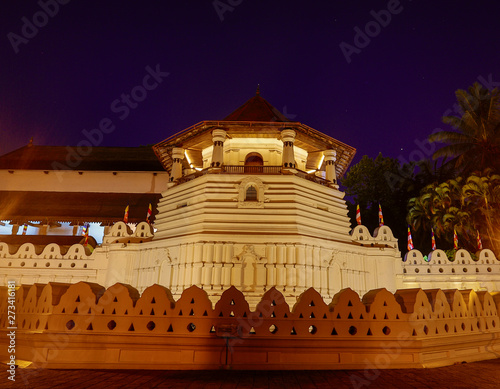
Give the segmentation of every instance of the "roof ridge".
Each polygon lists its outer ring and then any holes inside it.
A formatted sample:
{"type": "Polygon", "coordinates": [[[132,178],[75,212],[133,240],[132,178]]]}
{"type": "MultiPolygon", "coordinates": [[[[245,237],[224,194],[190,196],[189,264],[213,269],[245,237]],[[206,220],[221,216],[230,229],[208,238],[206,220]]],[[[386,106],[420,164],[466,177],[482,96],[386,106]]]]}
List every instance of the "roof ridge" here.
{"type": "Polygon", "coordinates": [[[248,100],[242,105],[236,109],[223,119],[222,121],[243,121],[266,122],[288,122],[289,120],[276,108],[260,95],[260,91],[258,89],[257,93],[248,100]]]}

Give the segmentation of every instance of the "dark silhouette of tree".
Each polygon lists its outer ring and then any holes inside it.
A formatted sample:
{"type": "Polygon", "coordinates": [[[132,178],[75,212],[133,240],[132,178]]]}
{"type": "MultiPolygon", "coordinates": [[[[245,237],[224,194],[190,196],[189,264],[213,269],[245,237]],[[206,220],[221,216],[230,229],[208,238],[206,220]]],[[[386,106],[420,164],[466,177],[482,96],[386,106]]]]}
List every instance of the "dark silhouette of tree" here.
{"type": "Polygon", "coordinates": [[[433,134],[428,138],[432,142],[441,142],[446,144],[434,153],[433,158],[452,158],[448,163],[456,169],[458,174],[467,175],[475,171],[482,171],[488,167],[500,172],[500,91],[496,88],[490,91],[477,82],[467,90],[457,90],[456,95],[461,114],[460,116],[444,116],[443,122],[450,125],[455,131],[441,131],[433,134]]]}
{"type": "Polygon", "coordinates": [[[406,212],[407,208],[408,188],[413,181],[413,176],[407,172],[400,165],[399,161],[379,154],[374,160],[365,155],[356,165],[352,165],[345,177],[341,182],[346,192],[348,209],[352,228],[356,225],[355,217],[357,204],[359,204],[362,217],[362,222],[372,233],[378,225],[378,205],[381,204],[384,218],[384,223],[390,227],[398,241],[400,250],[406,253],[407,239],[406,212]]]}

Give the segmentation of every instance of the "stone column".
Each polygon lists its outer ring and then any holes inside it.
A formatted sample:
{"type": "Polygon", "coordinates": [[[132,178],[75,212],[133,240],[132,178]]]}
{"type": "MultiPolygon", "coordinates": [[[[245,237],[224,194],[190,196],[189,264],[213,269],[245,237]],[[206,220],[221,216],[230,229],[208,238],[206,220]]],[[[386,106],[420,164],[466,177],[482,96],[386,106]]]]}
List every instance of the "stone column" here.
{"type": "Polygon", "coordinates": [[[172,156],[173,162],[171,174],[170,179],[170,181],[174,181],[182,177],[182,161],[184,158],[184,150],[185,149],[176,147],[172,149],[172,156]]]}
{"type": "Polygon", "coordinates": [[[222,289],[222,274],[223,264],[221,263],[214,263],[212,277],[213,277],[212,281],[213,289],[220,290],[222,289]]]}
{"type": "Polygon", "coordinates": [[[306,251],[305,272],[305,287],[306,289],[313,286],[313,250],[314,252],[313,246],[307,245],[306,246],[306,251]]]}
{"type": "Polygon", "coordinates": [[[289,169],[295,169],[295,162],[294,151],[293,146],[296,134],[294,130],[288,129],[284,129],[286,130],[281,131],[281,136],[283,143],[283,167],[289,169]]]}
{"type": "Polygon", "coordinates": [[[295,290],[296,283],[295,252],[295,248],[293,244],[287,244],[286,247],[286,283],[287,291],[295,290]]]}
{"type": "Polygon", "coordinates": [[[194,253],[192,261],[192,266],[191,270],[193,274],[190,276],[186,273],[186,283],[187,287],[194,285],[201,286],[202,279],[201,274],[201,270],[203,263],[202,263],[204,258],[203,254],[204,248],[204,244],[200,242],[196,242],[194,246],[194,253]]]}
{"type": "Polygon", "coordinates": [[[336,151],[334,150],[325,150],[323,153],[325,162],[326,178],[326,179],[334,184],[336,184],[336,164],[335,166],[336,158],[336,151]]]}
{"type": "Polygon", "coordinates": [[[296,279],[297,279],[295,287],[297,292],[301,292],[305,291],[306,283],[306,250],[305,245],[301,244],[296,244],[296,256],[295,254],[296,261],[296,279]]]}
{"type": "Polygon", "coordinates": [[[285,245],[281,243],[276,245],[276,286],[279,291],[282,291],[286,284],[286,278],[285,259],[286,253],[285,249],[285,245]]]}
{"type": "Polygon", "coordinates": [[[204,253],[203,256],[202,280],[202,284],[205,289],[212,289],[212,270],[213,266],[214,248],[214,242],[210,242],[205,244],[203,248],[204,253]]]}
{"type": "Polygon", "coordinates": [[[172,265],[172,274],[171,291],[174,295],[178,290],[181,290],[180,286],[179,288],[179,283],[180,263],[176,263],[172,265]]]}
{"type": "Polygon", "coordinates": [[[266,287],[271,287],[276,285],[276,278],[275,273],[276,267],[275,268],[276,258],[276,248],[275,244],[271,243],[267,243],[266,246],[266,254],[267,262],[266,266],[267,272],[266,287]]]}
{"type": "Polygon", "coordinates": [[[224,142],[226,138],[226,131],[220,129],[216,129],[212,131],[213,149],[211,167],[214,168],[220,168],[223,163],[223,154],[224,142]]]}
{"type": "Polygon", "coordinates": [[[313,249],[313,285],[312,285],[315,290],[319,293],[320,293],[321,283],[321,273],[320,252],[320,247],[314,246],[313,249]]]}

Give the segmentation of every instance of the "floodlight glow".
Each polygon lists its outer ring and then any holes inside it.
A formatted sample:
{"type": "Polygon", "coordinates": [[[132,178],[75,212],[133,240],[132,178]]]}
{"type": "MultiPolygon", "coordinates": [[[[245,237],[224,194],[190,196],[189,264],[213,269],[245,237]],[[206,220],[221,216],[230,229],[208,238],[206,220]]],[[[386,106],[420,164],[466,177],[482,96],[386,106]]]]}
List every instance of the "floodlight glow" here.
{"type": "Polygon", "coordinates": [[[324,155],[322,155],[321,159],[317,168],[318,171],[321,167],[323,163],[324,159],[324,155]]]}

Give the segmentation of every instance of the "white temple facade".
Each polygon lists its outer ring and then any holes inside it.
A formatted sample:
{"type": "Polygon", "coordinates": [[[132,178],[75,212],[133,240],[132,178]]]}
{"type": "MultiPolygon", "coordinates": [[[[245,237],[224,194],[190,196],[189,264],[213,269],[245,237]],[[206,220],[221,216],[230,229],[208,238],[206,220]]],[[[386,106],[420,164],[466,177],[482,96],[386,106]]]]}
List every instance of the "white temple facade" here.
{"type": "MultiPolygon", "coordinates": [[[[482,250],[481,265],[470,263],[450,266],[438,263],[437,252],[432,254],[432,261],[423,264],[420,253],[410,252],[410,261],[403,262],[394,237],[388,225],[379,227],[372,236],[365,226],[358,226],[351,231],[344,195],[337,184],[337,177],[344,175],[356,149],[301,123],[288,121],[258,94],[224,120],[201,122],[153,146],[166,174],[148,173],[162,190],[154,226],[142,221],[133,230],[123,222],[116,222],[106,229],[102,244],[91,250],[80,243],[64,248],[56,244],[40,246],[28,241],[16,247],[0,241],[0,281],[5,285],[10,279],[22,284],[88,281],[109,287],[119,282],[131,285],[141,292],[155,283],[168,288],[177,300],[185,289],[195,285],[203,289],[214,303],[232,285],[242,291],[250,304],[256,304],[269,289],[275,286],[292,306],[300,294],[312,286],[326,300],[331,300],[336,293],[348,287],[362,295],[371,290],[381,288],[394,292],[399,288],[432,287],[457,287],[498,288],[498,281],[486,282],[487,277],[500,275],[500,265],[493,253],[482,250]],[[471,270],[453,274],[451,269],[469,266],[471,270]],[[484,275],[484,283],[476,277],[484,275]]],[[[83,176],[75,172],[76,179],[83,176]]]]}

